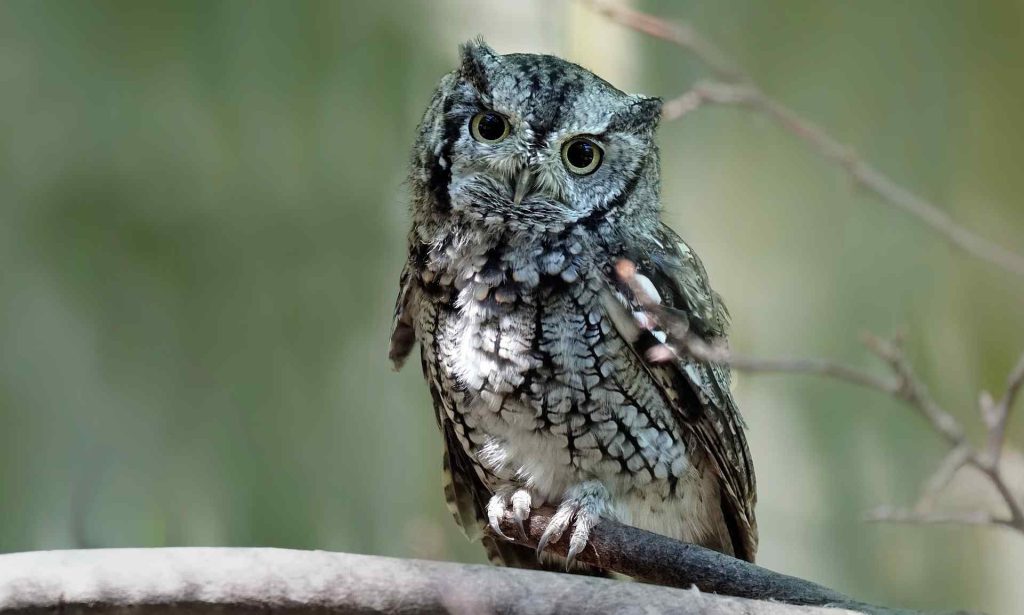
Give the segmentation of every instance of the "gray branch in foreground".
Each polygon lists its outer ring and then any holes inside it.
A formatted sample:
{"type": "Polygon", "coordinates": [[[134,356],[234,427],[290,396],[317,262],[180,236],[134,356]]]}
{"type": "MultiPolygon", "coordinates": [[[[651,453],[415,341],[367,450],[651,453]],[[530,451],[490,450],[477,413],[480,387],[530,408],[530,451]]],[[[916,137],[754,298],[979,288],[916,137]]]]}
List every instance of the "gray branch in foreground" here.
{"type": "Polygon", "coordinates": [[[109,549],[34,552],[0,555],[0,613],[164,613],[219,614],[286,611],[293,614],[332,611],[344,613],[404,615],[441,613],[476,614],[673,613],[683,615],[855,615],[850,611],[749,600],[680,589],[572,575],[472,565],[336,553],[263,548],[166,548],[158,549],[109,549]]]}

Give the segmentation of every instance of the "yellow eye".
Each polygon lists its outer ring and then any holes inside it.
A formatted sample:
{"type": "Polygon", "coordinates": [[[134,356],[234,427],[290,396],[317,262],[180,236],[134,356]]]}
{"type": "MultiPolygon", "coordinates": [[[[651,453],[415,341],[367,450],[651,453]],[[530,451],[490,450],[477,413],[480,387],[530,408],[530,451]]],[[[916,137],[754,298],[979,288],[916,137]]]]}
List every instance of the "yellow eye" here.
{"type": "Polygon", "coordinates": [[[507,119],[499,113],[492,111],[485,111],[475,115],[470,122],[471,134],[475,140],[485,143],[496,143],[502,141],[509,135],[510,129],[507,119]]]}
{"type": "Polygon", "coordinates": [[[595,142],[588,138],[582,137],[576,137],[565,143],[562,149],[562,159],[569,171],[579,175],[589,175],[598,169],[602,162],[603,156],[603,151],[595,142]]]}

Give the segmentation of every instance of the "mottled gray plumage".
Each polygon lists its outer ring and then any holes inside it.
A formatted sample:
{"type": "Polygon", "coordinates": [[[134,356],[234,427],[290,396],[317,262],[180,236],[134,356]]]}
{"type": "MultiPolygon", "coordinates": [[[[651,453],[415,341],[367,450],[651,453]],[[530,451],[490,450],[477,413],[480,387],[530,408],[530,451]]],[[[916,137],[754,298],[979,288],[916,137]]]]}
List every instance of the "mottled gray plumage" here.
{"type": "MultiPolygon", "coordinates": [[[[417,342],[444,441],[447,498],[460,525],[472,536],[508,509],[524,520],[532,507],[547,503],[559,508],[546,534],[551,541],[568,532],[571,554],[584,549],[592,525],[602,516],[752,560],[757,544],[754,477],[738,411],[730,393],[728,368],[674,353],[670,330],[649,310],[652,296],[660,310],[708,341],[724,339],[728,317],[697,256],[660,220],[658,154],[654,139],[662,102],[657,99],[624,93],[579,66],[549,55],[498,55],[480,41],[463,46],[461,67],[443,78],[422,120],[411,175],[413,225],[396,310],[390,357],[399,367],[417,342]],[[616,263],[636,263],[631,285],[616,272],[616,263]]],[[[510,565],[537,566],[536,556],[511,542],[482,537],[492,558],[510,565]]]]}

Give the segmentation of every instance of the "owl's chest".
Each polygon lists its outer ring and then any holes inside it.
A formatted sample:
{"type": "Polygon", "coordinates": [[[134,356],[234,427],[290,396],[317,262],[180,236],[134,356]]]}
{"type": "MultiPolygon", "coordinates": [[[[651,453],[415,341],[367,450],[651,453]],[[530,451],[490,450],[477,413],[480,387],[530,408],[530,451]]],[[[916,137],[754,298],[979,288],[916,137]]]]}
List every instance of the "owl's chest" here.
{"type": "Polygon", "coordinates": [[[615,492],[623,492],[657,482],[661,491],[671,488],[668,478],[680,476],[688,466],[684,438],[662,396],[604,312],[599,296],[584,279],[580,283],[520,296],[519,302],[508,305],[475,298],[435,307],[430,316],[436,326],[435,344],[427,351],[428,374],[443,399],[442,409],[464,448],[484,472],[484,480],[508,481],[527,476],[539,494],[555,497],[581,476],[598,476],[615,492]]]}
{"type": "Polygon", "coordinates": [[[520,395],[527,399],[534,395],[542,404],[545,393],[549,403],[560,387],[582,394],[598,385],[602,375],[610,376],[614,354],[607,344],[610,331],[599,304],[587,289],[579,287],[522,298],[518,305],[504,307],[485,301],[470,300],[448,318],[449,336],[454,343],[444,357],[467,391],[478,391],[482,397],[520,395]]]}
{"type": "Polygon", "coordinates": [[[536,241],[517,244],[453,239],[449,248],[435,250],[426,261],[421,278],[431,305],[420,314],[420,339],[429,338],[432,343],[424,351],[438,382],[452,396],[454,409],[465,414],[478,404],[493,412],[519,411],[528,406],[568,403],[597,385],[602,373],[610,374],[617,349],[608,345],[615,336],[601,306],[601,294],[606,286],[605,271],[584,251],[582,239],[570,236],[558,241],[536,241]]]}
{"type": "MultiPolygon", "coordinates": [[[[613,493],[624,493],[654,485],[664,497],[689,466],[683,434],[667,403],[640,360],[616,330],[601,301],[608,282],[602,269],[569,259],[574,274],[542,273],[531,281],[509,269],[495,273],[485,265],[471,273],[447,271],[431,279],[435,287],[451,280],[453,286],[436,293],[420,313],[418,325],[427,374],[443,415],[487,483],[527,479],[541,497],[554,497],[582,477],[599,477],[613,493]]],[[[477,262],[506,262],[492,256],[477,262]]]]}
{"type": "Polygon", "coordinates": [[[480,403],[495,411],[512,410],[511,405],[548,404],[564,398],[568,404],[577,394],[582,397],[613,372],[613,362],[621,349],[609,341],[617,340],[600,304],[599,281],[584,273],[570,282],[541,278],[533,285],[517,282],[507,273],[489,284],[478,278],[453,294],[455,301],[436,304],[424,326],[434,326],[437,340],[434,351],[437,368],[461,395],[460,404],[480,403]]]}
{"type": "Polygon", "coordinates": [[[556,494],[568,487],[579,469],[590,469],[602,462],[601,447],[612,437],[613,417],[624,398],[610,396],[619,361],[625,356],[603,314],[598,300],[584,282],[522,293],[512,304],[500,304],[489,298],[470,298],[436,310],[437,341],[427,366],[444,400],[443,409],[464,449],[484,472],[484,480],[510,481],[517,474],[530,476],[541,494],[556,494]]]}
{"type": "Polygon", "coordinates": [[[484,397],[528,392],[532,386],[544,382],[573,384],[587,372],[596,370],[604,350],[603,341],[610,333],[610,324],[604,321],[600,297],[606,282],[602,268],[583,247],[586,238],[574,236],[511,243],[487,238],[475,233],[450,233],[444,236],[442,246],[428,254],[420,276],[432,304],[419,323],[436,339],[432,354],[436,354],[437,366],[464,391],[475,392],[484,397]]]}

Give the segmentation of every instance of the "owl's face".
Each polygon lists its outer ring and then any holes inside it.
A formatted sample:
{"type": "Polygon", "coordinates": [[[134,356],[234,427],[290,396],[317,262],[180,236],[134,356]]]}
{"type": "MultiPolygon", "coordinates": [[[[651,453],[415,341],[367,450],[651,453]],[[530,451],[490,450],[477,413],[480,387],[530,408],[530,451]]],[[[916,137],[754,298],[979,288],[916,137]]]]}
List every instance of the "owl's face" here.
{"type": "Polygon", "coordinates": [[[552,56],[517,54],[501,56],[478,40],[462,47],[462,67],[444,78],[422,123],[417,167],[412,180],[424,193],[417,206],[460,213],[488,230],[560,230],[578,221],[623,208],[638,190],[644,192],[652,212],[657,206],[657,151],[653,140],[662,102],[657,99],[625,94],[583,68],[552,56]]]}

